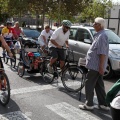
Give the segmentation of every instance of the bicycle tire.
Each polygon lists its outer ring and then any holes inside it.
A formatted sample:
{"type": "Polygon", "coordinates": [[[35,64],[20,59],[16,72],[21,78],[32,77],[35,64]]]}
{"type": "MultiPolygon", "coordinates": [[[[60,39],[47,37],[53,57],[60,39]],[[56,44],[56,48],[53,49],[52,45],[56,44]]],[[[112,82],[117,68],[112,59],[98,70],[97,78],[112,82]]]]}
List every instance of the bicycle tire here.
{"type": "Polygon", "coordinates": [[[45,60],[43,63],[42,65],[41,63],[40,69],[40,73],[42,76],[42,77],[45,82],[50,84],[51,83],[54,81],[54,77],[53,73],[49,73],[48,70],[47,65],[49,64],[49,60],[45,60]]]}
{"type": "Polygon", "coordinates": [[[23,76],[25,72],[25,68],[23,62],[19,62],[18,64],[17,71],[19,76],[22,77],[23,77],[23,76]],[[20,66],[21,66],[21,67],[20,68],[20,66]]]}
{"type": "Polygon", "coordinates": [[[2,87],[0,90],[1,92],[0,93],[0,97],[1,95],[0,99],[0,103],[4,106],[5,106],[9,103],[10,97],[10,85],[9,80],[6,74],[7,73],[1,73],[1,75],[4,79],[4,91],[2,87]],[[6,85],[6,86],[5,87],[5,85],[6,85]]]}
{"type": "Polygon", "coordinates": [[[14,59],[10,59],[11,65],[11,67],[15,68],[16,66],[16,56],[12,57],[15,59],[13,60],[14,59]]]}
{"type": "Polygon", "coordinates": [[[7,59],[5,55],[3,58],[3,60],[6,65],[8,62],[8,57],[7,59]]]}
{"type": "Polygon", "coordinates": [[[84,86],[85,77],[84,77],[82,72],[81,71],[78,67],[73,65],[74,66],[69,66],[64,70],[61,78],[63,86],[69,91],[72,92],[77,92],[81,90],[84,86]]]}

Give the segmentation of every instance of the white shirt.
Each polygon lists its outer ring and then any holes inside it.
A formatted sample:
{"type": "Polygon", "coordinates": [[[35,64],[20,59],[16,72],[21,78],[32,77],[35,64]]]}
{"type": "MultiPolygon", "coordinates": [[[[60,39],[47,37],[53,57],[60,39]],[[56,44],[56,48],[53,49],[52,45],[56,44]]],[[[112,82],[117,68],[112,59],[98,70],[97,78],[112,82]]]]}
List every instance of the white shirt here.
{"type": "MultiPolygon", "coordinates": [[[[65,43],[65,41],[68,41],[70,33],[69,29],[65,34],[63,31],[62,27],[60,27],[54,31],[50,39],[55,40],[55,42],[61,46],[63,46],[65,43]]],[[[49,49],[51,47],[57,47],[55,45],[51,43],[51,42],[50,40],[48,45],[49,49]]]]}
{"type": "Polygon", "coordinates": [[[115,109],[119,109],[120,111],[120,96],[117,96],[118,95],[120,95],[120,90],[117,94],[116,96],[118,97],[116,97],[114,98],[110,105],[112,106],[110,107],[113,107],[115,109]]]}
{"type": "Polygon", "coordinates": [[[38,41],[40,41],[44,42],[43,36],[45,36],[46,40],[47,43],[48,37],[52,35],[53,31],[51,29],[47,34],[46,30],[43,30],[38,38],[38,41]]]}

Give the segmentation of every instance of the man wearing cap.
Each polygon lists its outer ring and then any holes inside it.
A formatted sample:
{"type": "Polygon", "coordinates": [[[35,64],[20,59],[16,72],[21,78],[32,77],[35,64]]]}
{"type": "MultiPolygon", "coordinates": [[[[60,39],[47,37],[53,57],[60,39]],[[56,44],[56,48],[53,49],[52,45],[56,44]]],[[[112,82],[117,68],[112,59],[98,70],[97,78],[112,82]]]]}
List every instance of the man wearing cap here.
{"type": "Polygon", "coordinates": [[[103,76],[107,66],[108,56],[109,48],[109,44],[107,36],[104,29],[105,25],[105,20],[103,18],[99,17],[98,16],[95,20],[94,24],[93,26],[96,32],[97,32],[94,36],[94,40],[90,48],[87,53],[86,62],[86,67],[88,68],[88,72],[86,80],[85,87],[86,101],[84,105],[79,105],[79,108],[82,109],[89,110],[93,110],[94,108],[93,100],[94,94],[94,89],[95,89],[99,105],[96,107],[98,108],[106,110],[109,110],[109,108],[106,103],[105,100],[106,95],[103,80],[103,76]]]}

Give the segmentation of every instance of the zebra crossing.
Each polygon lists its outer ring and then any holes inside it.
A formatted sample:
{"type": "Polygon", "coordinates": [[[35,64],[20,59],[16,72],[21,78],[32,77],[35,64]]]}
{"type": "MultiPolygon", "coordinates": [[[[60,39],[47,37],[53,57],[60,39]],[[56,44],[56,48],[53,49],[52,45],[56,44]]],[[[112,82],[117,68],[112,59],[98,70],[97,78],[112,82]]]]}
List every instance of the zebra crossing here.
{"type": "MultiPolygon", "coordinates": [[[[102,120],[101,118],[97,117],[98,116],[92,114],[92,115],[85,111],[79,109],[78,106],[70,105],[72,104],[65,102],[67,101],[56,101],[56,103],[49,104],[45,104],[44,106],[44,110],[45,108],[47,112],[49,110],[50,113],[56,115],[54,116],[58,116],[62,119],[60,120],[93,120],[91,119],[98,120],[102,120]]],[[[29,87],[28,86],[26,87],[14,89],[11,90],[11,99],[14,95],[16,98],[20,95],[27,95],[28,93],[30,94],[34,94],[35,96],[35,93],[40,92],[54,90],[59,88],[57,87],[63,87],[61,82],[57,85],[55,84],[57,83],[50,85],[49,84],[33,86],[29,87]]],[[[4,114],[0,114],[0,120],[43,120],[40,118],[34,118],[32,117],[34,113],[31,111],[26,112],[24,111],[18,110],[20,111],[8,112],[4,114]]],[[[5,70],[13,72],[8,68],[9,67],[5,65],[5,70]]],[[[97,100],[95,95],[95,97],[94,101],[97,105],[97,100]]],[[[58,119],[50,118],[52,119],[47,119],[50,120],[56,120],[58,119]]],[[[14,71],[13,74],[15,74],[14,71]]]]}

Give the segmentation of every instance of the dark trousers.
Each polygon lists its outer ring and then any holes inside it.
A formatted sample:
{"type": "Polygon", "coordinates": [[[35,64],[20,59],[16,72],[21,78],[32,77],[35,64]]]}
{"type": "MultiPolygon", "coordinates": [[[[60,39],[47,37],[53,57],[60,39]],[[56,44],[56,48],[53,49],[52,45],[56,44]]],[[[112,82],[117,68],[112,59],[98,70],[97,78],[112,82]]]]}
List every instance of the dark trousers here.
{"type": "Polygon", "coordinates": [[[85,88],[86,100],[85,104],[89,106],[93,106],[93,101],[94,93],[94,89],[95,89],[99,105],[106,105],[105,99],[106,95],[103,81],[103,76],[99,74],[100,73],[94,70],[89,70],[87,76],[86,83],[85,84],[85,88]]]}
{"type": "Polygon", "coordinates": [[[120,109],[115,109],[111,107],[111,111],[112,119],[115,120],[120,120],[120,109]]]}

